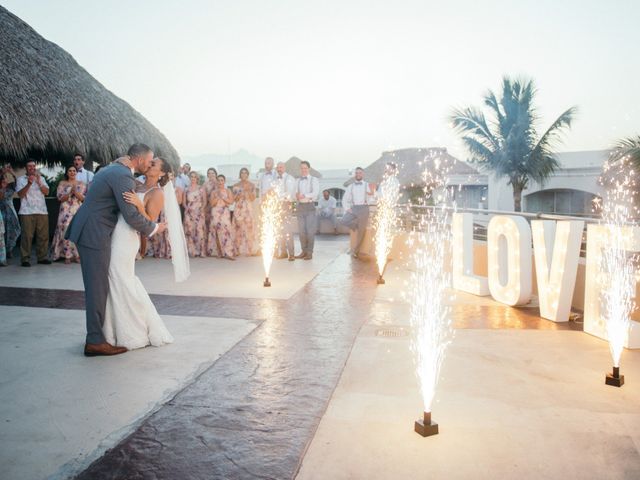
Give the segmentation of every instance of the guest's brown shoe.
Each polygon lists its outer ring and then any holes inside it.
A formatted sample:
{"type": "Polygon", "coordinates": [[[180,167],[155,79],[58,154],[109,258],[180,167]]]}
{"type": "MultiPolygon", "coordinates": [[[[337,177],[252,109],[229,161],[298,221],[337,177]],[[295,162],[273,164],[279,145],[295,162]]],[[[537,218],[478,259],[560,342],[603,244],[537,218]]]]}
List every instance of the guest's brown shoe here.
{"type": "Polygon", "coordinates": [[[294,258],[299,259],[304,259],[306,255],[304,252],[298,255],[295,255],[294,258]]]}
{"type": "Polygon", "coordinates": [[[117,347],[105,342],[100,344],[85,344],[84,355],[88,357],[99,356],[110,356],[125,353],[128,351],[126,347],[117,347]]]}

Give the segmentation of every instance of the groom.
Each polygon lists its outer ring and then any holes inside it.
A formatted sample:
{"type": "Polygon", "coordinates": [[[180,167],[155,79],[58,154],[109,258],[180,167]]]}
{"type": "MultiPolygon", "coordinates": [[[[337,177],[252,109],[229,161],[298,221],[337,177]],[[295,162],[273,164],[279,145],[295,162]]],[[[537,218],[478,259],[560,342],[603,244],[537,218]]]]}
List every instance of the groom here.
{"type": "Polygon", "coordinates": [[[134,171],[143,174],[152,166],[153,154],[151,148],[143,144],[134,144],[129,149],[126,157],[119,158],[96,174],[84,202],[75,215],[65,234],[65,238],[75,243],[79,251],[85,292],[86,324],[87,333],[84,351],[85,356],[117,355],[126,352],[127,348],[114,346],[106,342],[102,331],[109,287],[108,275],[111,251],[111,236],[117,222],[118,213],[122,213],[126,222],[136,230],[149,237],[156,233],[161,233],[167,226],[163,223],[157,224],[144,218],[135,207],[124,200],[123,193],[135,190],[134,171]]]}

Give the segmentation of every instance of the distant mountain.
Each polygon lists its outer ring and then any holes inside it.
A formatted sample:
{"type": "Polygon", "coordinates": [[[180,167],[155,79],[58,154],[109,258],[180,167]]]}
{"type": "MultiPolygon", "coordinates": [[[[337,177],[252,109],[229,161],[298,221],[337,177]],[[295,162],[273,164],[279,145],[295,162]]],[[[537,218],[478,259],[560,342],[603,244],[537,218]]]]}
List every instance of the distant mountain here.
{"type": "Polygon", "coordinates": [[[221,165],[231,164],[250,165],[253,173],[262,167],[265,159],[243,149],[241,149],[231,154],[219,154],[213,153],[190,156],[182,156],[182,163],[189,163],[193,169],[205,173],[209,167],[217,167],[221,165]]]}

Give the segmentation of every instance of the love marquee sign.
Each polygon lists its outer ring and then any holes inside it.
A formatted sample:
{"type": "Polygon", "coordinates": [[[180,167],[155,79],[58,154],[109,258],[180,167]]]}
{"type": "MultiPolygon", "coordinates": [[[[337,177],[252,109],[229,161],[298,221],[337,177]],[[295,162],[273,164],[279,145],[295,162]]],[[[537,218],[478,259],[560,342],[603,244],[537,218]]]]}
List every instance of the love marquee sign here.
{"type": "MultiPolygon", "coordinates": [[[[564,221],[532,220],[531,227],[523,217],[507,215],[493,216],[489,223],[487,237],[487,252],[488,276],[484,277],[473,273],[473,215],[469,213],[454,213],[452,220],[452,240],[453,256],[452,285],[454,289],[480,296],[490,295],[497,301],[510,306],[524,305],[530,302],[532,293],[532,267],[535,261],[537,288],[541,317],[557,322],[568,321],[576,282],[584,221],[564,221]]],[[[594,224],[587,227],[587,248],[585,281],[584,332],[606,339],[606,328],[601,312],[601,286],[607,282],[606,273],[602,270],[603,249],[606,245],[610,230],[604,226],[594,224]]],[[[627,344],[627,348],[640,348],[640,324],[632,320],[627,344]]],[[[640,233],[637,227],[620,227],[632,229],[632,235],[625,235],[629,240],[628,251],[640,251],[640,233]]]]}

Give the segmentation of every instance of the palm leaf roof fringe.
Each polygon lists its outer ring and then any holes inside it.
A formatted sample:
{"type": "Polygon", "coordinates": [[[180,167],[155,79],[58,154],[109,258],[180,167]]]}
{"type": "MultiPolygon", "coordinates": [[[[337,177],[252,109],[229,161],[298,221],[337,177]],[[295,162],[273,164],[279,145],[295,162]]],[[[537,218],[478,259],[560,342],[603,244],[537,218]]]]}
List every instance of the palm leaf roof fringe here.
{"type": "Polygon", "coordinates": [[[104,165],[125,153],[131,144],[138,142],[146,143],[154,149],[155,154],[167,159],[174,167],[179,165],[179,155],[165,136],[129,104],[108,90],[75,61],[71,55],[55,44],[45,39],[19,18],[0,6],[0,162],[24,163],[30,157],[49,165],[69,163],[76,152],[83,153],[87,159],[104,165]]]}

